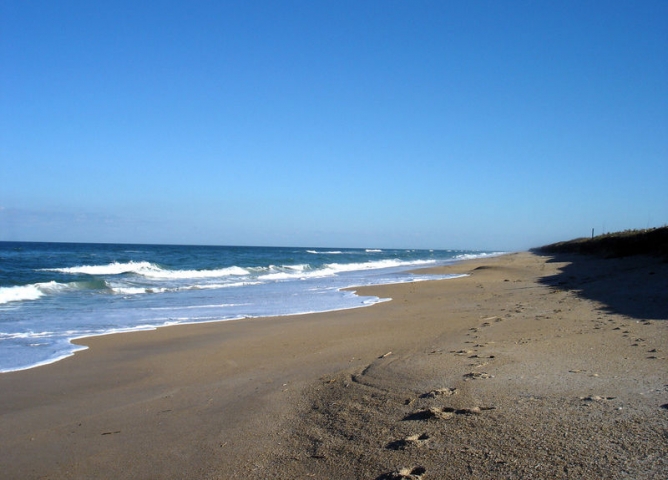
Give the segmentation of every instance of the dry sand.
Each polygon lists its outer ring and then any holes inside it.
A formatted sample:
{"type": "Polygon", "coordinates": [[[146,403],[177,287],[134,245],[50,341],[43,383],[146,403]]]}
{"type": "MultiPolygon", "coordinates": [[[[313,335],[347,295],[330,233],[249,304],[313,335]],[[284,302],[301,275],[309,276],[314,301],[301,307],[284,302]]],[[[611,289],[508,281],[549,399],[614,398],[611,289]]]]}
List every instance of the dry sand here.
{"type": "Polygon", "coordinates": [[[310,315],[163,328],[156,331],[98,337],[81,341],[90,348],[58,363],[26,371],[0,374],[0,478],[155,478],[194,479],[265,478],[378,479],[405,478],[601,478],[668,479],[668,262],[646,257],[606,260],[589,257],[546,257],[521,253],[439,268],[439,272],[471,273],[464,278],[360,289],[358,293],[394,299],[368,308],[310,315]]]}

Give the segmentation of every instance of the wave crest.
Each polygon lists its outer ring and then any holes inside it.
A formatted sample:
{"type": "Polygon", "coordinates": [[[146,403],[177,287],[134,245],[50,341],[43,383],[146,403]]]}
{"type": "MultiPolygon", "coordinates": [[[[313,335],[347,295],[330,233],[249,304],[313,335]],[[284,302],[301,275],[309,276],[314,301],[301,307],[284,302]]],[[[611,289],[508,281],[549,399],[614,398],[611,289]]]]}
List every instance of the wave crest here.
{"type": "Polygon", "coordinates": [[[0,287],[0,304],[4,304],[12,302],[31,300],[36,300],[45,294],[41,291],[36,284],[33,285],[7,287],[0,287]]]}
{"type": "Polygon", "coordinates": [[[104,282],[80,282],[60,283],[55,281],[51,281],[19,286],[5,287],[0,287],[0,304],[15,302],[36,300],[46,295],[53,295],[75,290],[98,289],[102,289],[106,288],[104,282]]]}
{"type": "Polygon", "coordinates": [[[327,265],[327,268],[331,270],[335,273],[362,270],[366,270],[390,268],[416,265],[414,266],[426,265],[434,263],[436,262],[433,260],[412,260],[408,261],[389,259],[384,259],[386,260],[373,261],[361,263],[354,263],[342,264],[334,263],[327,265]]]}
{"type": "Polygon", "coordinates": [[[131,273],[151,278],[168,279],[211,278],[229,276],[234,275],[239,276],[246,275],[249,273],[246,269],[235,266],[220,269],[208,270],[176,270],[164,269],[159,266],[146,261],[137,262],[131,261],[126,263],[115,262],[105,265],[86,265],[62,268],[44,269],[46,271],[51,271],[69,274],[108,275],[119,275],[131,273]]]}

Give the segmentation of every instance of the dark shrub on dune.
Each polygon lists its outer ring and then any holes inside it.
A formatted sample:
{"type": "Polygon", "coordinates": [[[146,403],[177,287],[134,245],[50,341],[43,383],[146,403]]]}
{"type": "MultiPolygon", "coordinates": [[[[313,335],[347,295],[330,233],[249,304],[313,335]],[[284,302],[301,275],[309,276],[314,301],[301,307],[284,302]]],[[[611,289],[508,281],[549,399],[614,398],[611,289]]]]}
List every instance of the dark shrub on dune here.
{"type": "Polygon", "coordinates": [[[654,255],[668,257],[668,227],[664,227],[640,230],[629,230],[601,235],[591,238],[580,238],[539,247],[533,250],[539,253],[549,254],[564,253],[592,254],[611,258],[635,255],[654,255]]]}

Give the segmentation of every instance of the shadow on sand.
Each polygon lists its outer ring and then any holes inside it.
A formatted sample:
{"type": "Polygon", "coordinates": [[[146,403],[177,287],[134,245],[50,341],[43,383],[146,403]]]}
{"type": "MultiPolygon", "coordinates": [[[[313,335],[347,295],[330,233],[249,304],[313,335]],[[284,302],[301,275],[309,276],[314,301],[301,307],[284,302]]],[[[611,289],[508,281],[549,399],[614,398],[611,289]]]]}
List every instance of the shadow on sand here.
{"type": "Polygon", "coordinates": [[[659,256],[637,255],[620,258],[604,258],[594,255],[567,253],[546,253],[538,249],[532,253],[549,258],[548,262],[557,262],[565,264],[557,275],[540,278],[539,282],[556,290],[570,291],[583,298],[603,303],[602,311],[624,315],[639,320],[668,320],[668,258],[659,256]]]}

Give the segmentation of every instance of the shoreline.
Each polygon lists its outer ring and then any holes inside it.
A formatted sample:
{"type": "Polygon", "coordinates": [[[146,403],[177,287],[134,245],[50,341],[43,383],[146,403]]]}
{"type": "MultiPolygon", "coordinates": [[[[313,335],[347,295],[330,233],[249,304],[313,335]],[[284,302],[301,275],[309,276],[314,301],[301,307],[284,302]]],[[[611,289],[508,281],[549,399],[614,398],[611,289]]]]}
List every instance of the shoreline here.
{"type": "Polygon", "coordinates": [[[36,368],[0,374],[1,461],[9,478],[309,478],[396,478],[402,467],[429,478],[514,478],[531,473],[539,478],[610,478],[626,472],[635,478],[651,478],[668,473],[666,456],[668,423],[667,322],[665,281],[668,263],[584,258],[577,273],[570,262],[524,252],[436,267],[441,273],[469,273],[468,277],[355,288],[359,295],[394,299],[363,308],[300,315],[193,324],[85,338],[88,348],[58,362],[36,368]],[[623,297],[635,284],[646,290],[643,297],[627,298],[624,305],[601,302],[600,298],[623,297]],[[456,389],[457,395],[422,396],[438,390],[456,389]]]}
{"type": "MultiPolygon", "coordinates": [[[[78,352],[88,349],[86,339],[104,336],[148,331],[175,326],[192,325],[255,319],[260,318],[278,318],[288,316],[299,316],[350,310],[369,307],[392,299],[382,298],[372,295],[358,295],[357,290],[369,287],[364,285],[352,285],[345,287],[338,288],[337,291],[342,292],[347,291],[360,298],[368,297],[372,303],[366,303],[366,301],[359,305],[312,311],[308,311],[278,315],[248,316],[242,316],[235,318],[218,319],[201,321],[170,323],[160,325],[142,326],[123,328],[114,328],[108,331],[83,335],[77,335],[67,338],[68,343],[75,347],[69,352],[58,357],[41,361],[31,365],[12,369],[0,370],[0,374],[18,372],[29,370],[52,364],[73,356],[78,352]]],[[[459,259],[437,266],[419,267],[401,272],[405,274],[417,274],[432,270],[437,272],[439,268],[475,259],[490,258],[507,253],[494,253],[492,254],[482,254],[472,259],[459,259]]],[[[442,280],[442,278],[391,282],[372,286],[380,286],[427,281],[442,280]]],[[[435,277],[440,276],[436,272],[435,277]]]]}

